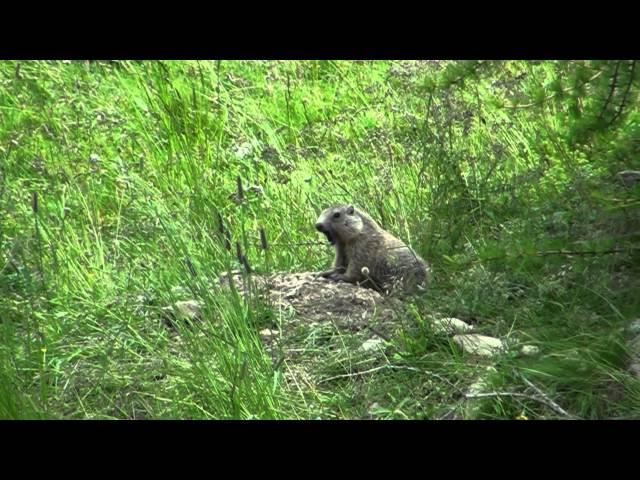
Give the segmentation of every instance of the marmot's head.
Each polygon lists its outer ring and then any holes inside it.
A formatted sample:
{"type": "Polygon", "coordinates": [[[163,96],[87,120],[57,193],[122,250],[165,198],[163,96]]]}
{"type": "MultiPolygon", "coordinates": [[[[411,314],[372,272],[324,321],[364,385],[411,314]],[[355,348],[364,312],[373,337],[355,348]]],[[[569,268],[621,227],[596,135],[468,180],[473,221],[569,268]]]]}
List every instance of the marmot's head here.
{"type": "Polygon", "coordinates": [[[363,219],[355,209],[353,205],[337,205],[328,208],[320,214],[315,225],[316,229],[325,235],[328,241],[333,245],[338,241],[347,242],[358,236],[361,232],[363,228],[363,219]]]}

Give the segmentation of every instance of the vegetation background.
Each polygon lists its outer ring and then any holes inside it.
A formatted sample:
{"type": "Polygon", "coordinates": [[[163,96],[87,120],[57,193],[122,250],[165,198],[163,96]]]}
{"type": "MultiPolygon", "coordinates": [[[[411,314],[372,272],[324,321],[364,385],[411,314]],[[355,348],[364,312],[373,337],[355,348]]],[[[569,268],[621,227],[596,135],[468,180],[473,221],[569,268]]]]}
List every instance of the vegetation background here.
{"type": "MultiPolygon", "coordinates": [[[[423,321],[431,311],[473,322],[482,333],[504,337],[516,335],[541,349],[536,357],[505,355],[494,361],[489,383],[496,394],[485,398],[478,418],[558,418],[563,416],[528,393],[532,384],[577,419],[640,418],[640,380],[629,371],[628,327],[639,315],[640,188],[631,181],[621,182],[617,172],[640,169],[639,67],[636,61],[6,61],[0,63],[0,418],[232,418],[244,419],[371,418],[469,418],[460,390],[471,382],[478,366],[447,342],[434,339],[423,321]],[[312,227],[319,211],[333,202],[354,202],[411,245],[433,266],[433,287],[413,301],[414,323],[396,341],[384,368],[320,385],[284,381],[288,363],[272,364],[256,332],[274,312],[233,294],[211,294],[210,283],[225,270],[239,268],[235,245],[239,244],[253,272],[320,270],[328,265],[332,252],[312,227]],[[162,323],[161,309],[176,299],[177,285],[204,299],[206,318],[198,330],[178,325],[178,336],[162,323]],[[261,229],[268,240],[268,250],[262,249],[261,229]]],[[[350,371],[343,352],[334,352],[322,370],[328,378],[350,371]]]]}

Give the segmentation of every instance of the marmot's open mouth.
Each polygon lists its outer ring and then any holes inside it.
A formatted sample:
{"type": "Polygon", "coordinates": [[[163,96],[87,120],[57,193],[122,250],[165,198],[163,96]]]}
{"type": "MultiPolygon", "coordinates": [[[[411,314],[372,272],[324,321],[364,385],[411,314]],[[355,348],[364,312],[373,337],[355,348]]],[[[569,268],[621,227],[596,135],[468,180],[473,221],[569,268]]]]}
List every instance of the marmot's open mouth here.
{"type": "Polygon", "coordinates": [[[323,231],[322,233],[327,237],[328,242],[332,245],[334,245],[336,242],[331,233],[327,231],[323,231]]]}

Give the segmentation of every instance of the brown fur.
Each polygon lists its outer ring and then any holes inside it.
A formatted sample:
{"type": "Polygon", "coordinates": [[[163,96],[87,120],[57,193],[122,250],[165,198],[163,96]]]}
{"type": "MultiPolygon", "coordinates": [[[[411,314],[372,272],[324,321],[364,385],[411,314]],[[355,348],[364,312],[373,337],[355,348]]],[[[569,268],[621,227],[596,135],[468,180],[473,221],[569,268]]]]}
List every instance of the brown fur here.
{"type": "Polygon", "coordinates": [[[333,269],[320,273],[324,277],[370,287],[386,293],[397,290],[400,286],[403,290],[412,290],[417,286],[425,287],[428,271],[426,263],[412,250],[400,240],[381,228],[370,216],[350,205],[337,205],[324,210],[317,220],[316,229],[326,235],[329,242],[335,245],[336,255],[333,269]]]}

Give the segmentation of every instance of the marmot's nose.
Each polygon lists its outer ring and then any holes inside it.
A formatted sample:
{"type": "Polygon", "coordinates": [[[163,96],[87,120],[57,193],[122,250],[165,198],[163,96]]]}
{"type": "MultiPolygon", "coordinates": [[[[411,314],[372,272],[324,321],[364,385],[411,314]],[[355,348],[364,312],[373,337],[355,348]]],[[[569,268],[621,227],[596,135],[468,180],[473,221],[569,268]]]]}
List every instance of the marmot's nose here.
{"type": "Polygon", "coordinates": [[[322,223],[316,223],[315,226],[316,229],[321,232],[324,232],[324,227],[322,223]]]}

